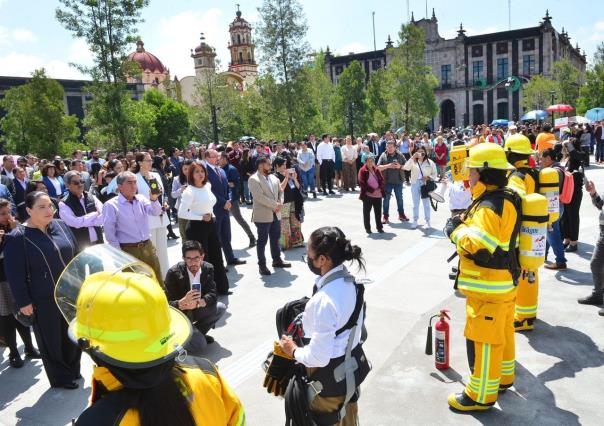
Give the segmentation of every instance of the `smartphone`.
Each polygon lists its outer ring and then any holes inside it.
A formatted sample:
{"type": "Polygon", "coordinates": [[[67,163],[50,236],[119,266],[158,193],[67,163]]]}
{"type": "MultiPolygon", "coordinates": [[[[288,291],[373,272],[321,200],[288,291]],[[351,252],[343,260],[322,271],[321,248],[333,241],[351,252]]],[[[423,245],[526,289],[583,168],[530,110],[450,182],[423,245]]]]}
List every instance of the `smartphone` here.
{"type": "Polygon", "coordinates": [[[155,178],[151,178],[149,181],[149,183],[150,191],[151,195],[159,195],[161,194],[161,190],[158,182],[155,178]]]}
{"type": "Polygon", "coordinates": [[[197,291],[197,292],[201,293],[201,284],[199,283],[193,283],[191,287],[193,291],[197,291]]]}

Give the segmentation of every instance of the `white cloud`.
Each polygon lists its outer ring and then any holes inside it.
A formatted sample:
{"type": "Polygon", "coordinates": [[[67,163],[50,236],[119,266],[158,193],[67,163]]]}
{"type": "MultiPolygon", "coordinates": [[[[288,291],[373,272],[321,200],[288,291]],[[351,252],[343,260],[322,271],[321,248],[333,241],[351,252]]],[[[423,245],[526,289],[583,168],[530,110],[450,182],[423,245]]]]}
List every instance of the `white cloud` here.
{"type": "Polygon", "coordinates": [[[81,79],[85,77],[80,74],[79,71],[72,67],[66,62],[60,60],[52,59],[48,60],[36,55],[20,53],[14,51],[0,57],[0,69],[2,69],[2,75],[9,76],[29,77],[37,69],[44,68],[49,77],[63,79],[81,79]]]}
{"type": "Polygon", "coordinates": [[[599,21],[594,24],[593,28],[593,32],[591,36],[589,38],[590,41],[596,41],[594,42],[604,41],[604,21],[599,21]]]}
{"type": "Polygon", "coordinates": [[[13,29],[0,26],[0,45],[8,45],[16,43],[32,43],[37,41],[37,37],[35,35],[31,30],[23,28],[13,28],[13,29]]]}
{"type": "Polygon", "coordinates": [[[37,38],[33,32],[27,29],[19,28],[18,28],[11,31],[12,35],[12,39],[17,42],[28,43],[37,41],[37,38]]]}
{"type": "Polygon", "coordinates": [[[73,41],[68,50],[67,61],[71,63],[75,63],[81,65],[92,65],[93,61],[93,55],[84,39],[77,39],[73,41]]]}
{"type": "Polygon", "coordinates": [[[370,50],[371,50],[368,46],[362,43],[357,42],[353,42],[343,46],[338,49],[334,52],[338,55],[347,55],[351,53],[359,53],[366,52],[370,50]]]}
{"type": "Polygon", "coordinates": [[[215,7],[204,12],[194,11],[186,11],[170,17],[161,19],[159,27],[159,33],[155,40],[160,40],[159,44],[154,46],[146,45],[151,53],[155,54],[170,70],[171,77],[177,76],[181,78],[195,73],[190,51],[200,44],[200,33],[203,32],[207,43],[216,49],[217,57],[220,61],[221,69],[227,69],[230,57],[227,45],[229,38],[228,28],[221,21],[222,11],[215,7]]]}

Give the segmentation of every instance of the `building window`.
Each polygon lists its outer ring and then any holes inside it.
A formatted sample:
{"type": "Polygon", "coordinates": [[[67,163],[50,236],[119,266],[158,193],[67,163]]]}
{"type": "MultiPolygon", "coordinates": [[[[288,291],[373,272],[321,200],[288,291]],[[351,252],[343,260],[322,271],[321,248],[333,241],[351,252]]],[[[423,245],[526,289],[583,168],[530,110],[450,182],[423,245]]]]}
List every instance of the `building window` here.
{"type": "Polygon", "coordinates": [[[523,51],[527,51],[534,50],[535,48],[535,40],[533,39],[524,39],[526,40],[522,40],[522,49],[523,51]]]}
{"type": "Polygon", "coordinates": [[[502,88],[497,88],[497,99],[507,99],[508,97],[508,92],[506,88],[504,87],[502,88]]]}
{"type": "Polygon", "coordinates": [[[473,110],[472,108],[473,116],[473,124],[475,125],[480,124],[484,124],[485,120],[484,119],[484,106],[481,104],[475,104],[477,105],[473,105],[473,110]]]}
{"type": "Polygon", "coordinates": [[[374,71],[380,69],[381,67],[381,61],[379,60],[373,60],[372,63],[372,68],[374,71]]]}
{"type": "Polygon", "coordinates": [[[472,90],[472,100],[475,101],[481,101],[484,99],[484,95],[483,91],[478,90],[474,90],[473,92],[472,90]]]}
{"type": "Polygon", "coordinates": [[[343,66],[340,65],[335,67],[335,71],[336,75],[340,75],[343,71],[343,66]]]}
{"type": "Polygon", "coordinates": [[[535,63],[536,63],[534,54],[530,54],[528,55],[523,55],[523,74],[528,77],[534,75],[535,73],[535,63]]]}
{"type": "Polygon", "coordinates": [[[237,43],[240,44],[241,44],[241,35],[239,34],[237,34],[237,43]]]}
{"type": "Polygon", "coordinates": [[[502,79],[508,77],[508,58],[498,58],[497,61],[497,79],[502,79]]]}
{"type": "Polygon", "coordinates": [[[479,46],[472,46],[472,50],[471,51],[472,53],[472,57],[479,57],[483,55],[483,46],[481,45],[477,45],[479,46]]]}
{"type": "Polygon", "coordinates": [[[477,84],[483,77],[483,61],[473,61],[472,69],[473,75],[473,84],[477,84]]]}
{"type": "Polygon", "coordinates": [[[452,65],[448,64],[446,65],[442,65],[441,68],[441,80],[442,86],[443,88],[447,88],[451,86],[451,66],[452,65]]]}
{"type": "Polygon", "coordinates": [[[508,43],[506,42],[500,42],[496,44],[496,54],[504,54],[508,53],[508,43]]]}
{"type": "Polygon", "coordinates": [[[506,102],[502,102],[497,104],[497,119],[509,119],[509,112],[508,103],[506,102]]]}

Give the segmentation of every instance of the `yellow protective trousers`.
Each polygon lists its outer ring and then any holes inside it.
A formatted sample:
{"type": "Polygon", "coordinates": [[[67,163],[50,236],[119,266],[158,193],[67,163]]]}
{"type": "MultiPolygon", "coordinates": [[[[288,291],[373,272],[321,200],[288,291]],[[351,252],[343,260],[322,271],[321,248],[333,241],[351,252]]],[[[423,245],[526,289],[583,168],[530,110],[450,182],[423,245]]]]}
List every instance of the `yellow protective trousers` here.
{"type": "Polygon", "coordinates": [[[534,282],[529,282],[528,272],[523,271],[523,272],[518,284],[514,319],[517,321],[522,321],[526,319],[534,319],[537,317],[538,303],[539,279],[537,270],[534,273],[534,282]]]}
{"type": "Polygon", "coordinates": [[[464,392],[473,400],[481,404],[493,405],[497,400],[500,386],[508,387],[513,384],[515,376],[515,334],[513,322],[514,318],[514,300],[494,303],[469,297],[466,301],[466,326],[464,334],[467,340],[467,354],[471,373],[464,392]]]}

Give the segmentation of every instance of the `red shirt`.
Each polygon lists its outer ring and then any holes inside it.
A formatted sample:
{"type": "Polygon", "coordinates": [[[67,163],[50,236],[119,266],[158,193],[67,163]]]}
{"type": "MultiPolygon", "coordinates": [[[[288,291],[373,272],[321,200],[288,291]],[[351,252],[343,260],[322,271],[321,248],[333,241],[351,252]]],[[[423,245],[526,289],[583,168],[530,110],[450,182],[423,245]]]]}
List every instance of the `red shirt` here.
{"type": "Polygon", "coordinates": [[[440,166],[445,166],[447,163],[447,155],[446,155],[448,150],[446,144],[440,144],[440,145],[437,143],[434,148],[434,150],[437,156],[435,160],[436,164],[440,166]],[[441,157],[443,158],[438,158],[441,157]]]}

